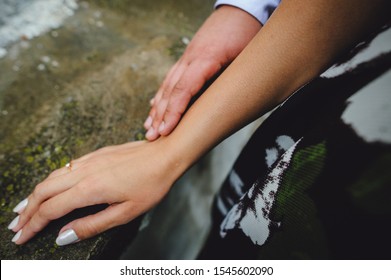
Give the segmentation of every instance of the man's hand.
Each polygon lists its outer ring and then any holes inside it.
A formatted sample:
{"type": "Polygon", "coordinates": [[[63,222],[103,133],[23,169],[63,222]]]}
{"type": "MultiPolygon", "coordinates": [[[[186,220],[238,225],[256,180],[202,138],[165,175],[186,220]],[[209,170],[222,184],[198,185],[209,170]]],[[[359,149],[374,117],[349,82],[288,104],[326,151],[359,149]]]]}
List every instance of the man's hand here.
{"type": "Polygon", "coordinates": [[[155,140],[161,135],[166,136],[175,128],[186,109],[192,97],[197,94],[204,84],[224,67],[228,65],[245,47],[257,33],[261,29],[261,24],[252,16],[243,10],[230,6],[221,6],[208,18],[196,34],[188,46],[185,52],[178,62],[171,68],[155,96],[151,101],[152,107],[144,126],[147,130],[146,138],[151,141],[155,140]]]}

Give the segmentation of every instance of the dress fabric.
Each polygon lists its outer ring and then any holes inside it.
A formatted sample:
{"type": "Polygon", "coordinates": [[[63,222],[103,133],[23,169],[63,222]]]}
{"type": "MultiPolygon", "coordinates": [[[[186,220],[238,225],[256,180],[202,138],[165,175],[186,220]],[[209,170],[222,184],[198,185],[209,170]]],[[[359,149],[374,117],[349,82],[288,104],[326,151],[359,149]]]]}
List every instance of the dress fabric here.
{"type": "Polygon", "coordinates": [[[212,212],[213,224],[210,235],[198,258],[205,259],[389,259],[391,246],[391,128],[391,29],[389,24],[356,47],[331,68],[296,92],[274,111],[260,126],[244,148],[215,198],[212,212]]]}

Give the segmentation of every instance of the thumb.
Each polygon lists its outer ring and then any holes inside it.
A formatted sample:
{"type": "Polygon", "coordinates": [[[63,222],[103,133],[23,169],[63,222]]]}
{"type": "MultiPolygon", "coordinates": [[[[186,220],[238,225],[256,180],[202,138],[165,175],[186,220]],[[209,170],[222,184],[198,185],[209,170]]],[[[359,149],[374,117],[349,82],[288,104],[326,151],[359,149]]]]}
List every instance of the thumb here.
{"type": "Polygon", "coordinates": [[[130,213],[128,203],[124,203],[119,204],[111,205],[105,209],[95,214],[84,217],[73,221],[63,227],[60,231],[58,236],[56,240],[57,245],[62,246],[67,245],[78,242],[82,240],[87,239],[105,231],[116,226],[127,223],[135,217],[123,214],[125,213],[130,213]]]}

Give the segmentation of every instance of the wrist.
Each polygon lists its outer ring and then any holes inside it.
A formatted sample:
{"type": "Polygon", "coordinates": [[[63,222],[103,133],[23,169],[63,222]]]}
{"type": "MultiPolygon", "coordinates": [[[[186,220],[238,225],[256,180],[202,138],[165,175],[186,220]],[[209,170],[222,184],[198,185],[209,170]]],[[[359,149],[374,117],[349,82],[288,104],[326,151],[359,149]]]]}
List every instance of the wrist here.
{"type": "Polygon", "coordinates": [[[154,141],[148,143],[155,147],[157,162],[155,163],[163,168],[160,169],[162,176],[168,180],[171,185],[182,176],[192,165],[195,161],[197,160],[191,157],[192,153],[188,152],[184,142],[179,139],[175,139],[171,134],[168,136],[162,136],[154,141]]]}

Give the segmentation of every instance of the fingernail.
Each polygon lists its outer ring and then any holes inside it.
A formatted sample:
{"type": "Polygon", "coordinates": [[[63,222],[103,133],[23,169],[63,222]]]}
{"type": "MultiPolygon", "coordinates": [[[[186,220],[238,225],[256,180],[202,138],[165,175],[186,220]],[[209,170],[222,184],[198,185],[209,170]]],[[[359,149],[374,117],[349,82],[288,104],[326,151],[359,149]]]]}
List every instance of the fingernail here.
{"type": "Polygon", "coordinates": [[[14,236],[12,239],[13,240],[11,241],[15,243],[20,237],[22,233],[22,229],[20,229],[14,236]]]}
{"type": "Polygon", "coordinates": [[[146,134],[146,138],[148,139],[153,137],[152,136],[154,135],[154,129],[155,128],[151,127],[146,134]]]}
{"type": "Polygon", "coordinates": [[[150,101],[150,105],[153,106],[154,102],[154,98],[153,97],[150,101]]]}
{"type": "Polygon", "coordinates": [[[148,116],[147,120],[145,121],[144,126],[149,129],[151,126],[153,121],[151,117],[152,116],[148,116]]]}
{"type": "Polygon", "coordinates": [[[163,120],[162,123],[160,125],[158,130],[160,134],[164,129],[165,127],[165,123],[163,120]]]}
{"type": "Polygon", "coordinates": [[[25,198],[25,199],[18,203],[13,210],[13,212],[18,213],[22,212],[26,207],[28,203],[28,198],[25,198]]]}
{"type": "Polygon", "coordinates": [[[73,229],[68,229],[60,234],[57,238],[56,241],[57,245],[62,246],[67,245],[80,241],[78,237],[73,229]]]}
{"type": "Polygon", "coordinates": [[[20,216],[18,215],[17,217],[13,219],[11,223],[9,224],[8,229],[11,230],[15,228],[19,222],[20,216]]]}

